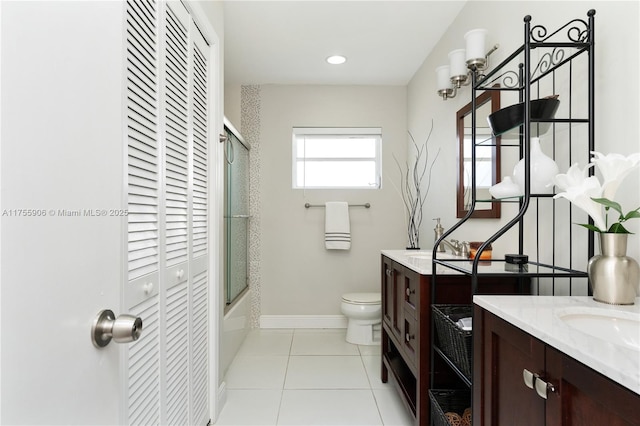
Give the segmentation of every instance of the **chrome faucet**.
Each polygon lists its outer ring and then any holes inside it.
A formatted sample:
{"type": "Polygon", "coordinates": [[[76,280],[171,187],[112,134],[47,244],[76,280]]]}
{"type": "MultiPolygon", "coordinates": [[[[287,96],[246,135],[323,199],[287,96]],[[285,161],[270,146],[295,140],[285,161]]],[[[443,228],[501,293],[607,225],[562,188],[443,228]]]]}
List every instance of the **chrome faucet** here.
{"type": "MultiPolygon", "coordinates": [[[[446,249],[445,246],[449,247],[453,255],[458,256],[462,256],[469,257],[469,243],[464,241],[460,242],[457,240],[451,240],[451,242],[443,239],[437,249],[437,251],[442,253],[446,253],[446,249]]],[[[436,226],[434,229],[435,235],[435,241],[439,240],[442,236],[444,232],[444,228],[442,226],[440,222],[440,218],[433,218],[437,221],[436,226]]]]}
{"type": "MultiPolygon", "coordinates": [[[[461,243],[457,240],[451,240],[451,242],[450,242],[446,240],[442,240],[441,245],[440,245],[438,250],[442,252],[446,252],[446,250],[443,246],[443,245],[449,247],[453,255],[458,256],[462,256],[463,254],[463,248],[465,247],[464,243],[461,243]]],[[[468,250],[467,253],[468,255],[468,250]]]]}

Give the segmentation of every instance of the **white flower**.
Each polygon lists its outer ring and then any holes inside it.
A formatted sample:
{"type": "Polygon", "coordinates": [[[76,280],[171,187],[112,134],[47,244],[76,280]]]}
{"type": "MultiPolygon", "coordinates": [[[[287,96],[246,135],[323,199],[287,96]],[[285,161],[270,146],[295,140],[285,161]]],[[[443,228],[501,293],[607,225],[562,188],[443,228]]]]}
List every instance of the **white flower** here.
{"type": "Polygon", "coordinates": [[[566,191],[557,194],[553,197],[556,199],[561,197],[565,198],[584,211],[593,219],[595,226],[601,230],[607,230],[606,223],[603,213],[602,205],[592,200],[592,198],[601,198],[602,194],[602,188],[598,179],[594,176],[586,176],[587,165],[583,171],[577,165],[573,165],[565,175],[560,174],[555,177],[555,183],[566,191]]]}
{"type": "Polygon", "coordinates": [[[588,177],[588,169],[594,165],[588,164],[584,169],[580,169],[577,162],[568,169],[567,174],[559,174],[554,177],[553,182],[560,190],[565,191],[572,187],[580,186],[584,180],[588,177]]]}
{"type": "Polygon", "coordinates": [[[595,164],[598,169],[602,174],[604,181],[602,185],[602,197],[613,200],[616,192],[622,181],[632,170],[640,165],[640,153],[635,153],[626,157],[620,154],[612,153],[605,155],[599,152],[592,151],[593,157],[591,164],[595,164]]]}

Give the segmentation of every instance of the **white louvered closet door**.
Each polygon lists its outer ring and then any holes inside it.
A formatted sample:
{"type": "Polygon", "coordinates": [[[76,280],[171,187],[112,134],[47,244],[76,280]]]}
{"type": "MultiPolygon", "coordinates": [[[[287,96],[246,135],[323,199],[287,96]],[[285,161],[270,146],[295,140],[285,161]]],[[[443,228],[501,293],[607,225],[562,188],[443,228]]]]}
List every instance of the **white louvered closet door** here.
{"type": "Polygon", "coordinates": [[[128,424],[205,425],[209,419],[208,289],[209,285],[208,232],[208,181],[209,171],[208,144],[208,96],[209,48],[182,3],[178,1],[159,2],[154,8],[150,2],[129,0],[127,19],[142,20],[127,25],[137,26],[127,33],[127,55],[135,57],[130,62],[139,62],[140,49],[128,46],[145,43],[144,51],[155,58],[148,61],[145,81],[139,82],[140,64],[133,66],[127,85],[128,98],[133,98],[139,87],[155,95],[142,105],[137,100],[127,99],[132,103],[129,121],[138,122],[139,109],[148,115],[145,128],[153,129],[141,151],[134,143],[137,129],[129,130],[129,208],[134,214],[129,214],[129,265],[144,265],[130,278],[126,298],[128,311],[142,316],[144,324],[143,339],[130,347],[128,359],[128,424]],[[149,40],[139,41],[139,36],[147,34],[149,40]],[[150,41],[155,30],[155,44],[150,41]]]}
{"type": "Polygon", "coordinates": [[[206,424],[209,419],[209,302],[209,229],[208,225],[209,211],[209,157],[209,91],[210,49],[199,31],[193,31],[190,52],[191,69],[192,141],[192,158],[191,249],[190,253],[191,257],[190,269],[192,286],[190,303],[192,317],[191,326],[191,356],[190,361],[192,382],[191,387],[192,394],[191,403],[193,424],[206,424]]]}
{"type": "Polygon", "coordinates": [[[164,65],[164,125],[165,147],[165,192],[166,196],[165,223],[166,242],[165,246],[166,266],[165,272],[166,294],[164,300],[165,322],[165,362],[166,404],[164,408],[166,423],[173,425],[185,425],[189,423],[189,361],[190,351],[189,324],[190,320],[189,303],[189,206],[189,141],[190,137],[189,114],[189,65],[188,56],[189,34],[189,16],[181,3],[167,3],[163,20],[165,31],[163,55],[164,65]]]}
{"type": "Polygon", "coordinates": [[[124,311],[143,318],[143,334],[140,340],[128,346],[127,352],[126,375],[125,421],[129,424],[160,424],[161,367],[160,352],[161,329],[160,302],[161,222],[160,211],[162,202],[160,161],[162,152],[160,109],[159,23],[158,18],[160,4],[153,1],[140,1],[128,0],[126,7],[126,71],[128,167],[128,278],[124,290],[124,311]]]}

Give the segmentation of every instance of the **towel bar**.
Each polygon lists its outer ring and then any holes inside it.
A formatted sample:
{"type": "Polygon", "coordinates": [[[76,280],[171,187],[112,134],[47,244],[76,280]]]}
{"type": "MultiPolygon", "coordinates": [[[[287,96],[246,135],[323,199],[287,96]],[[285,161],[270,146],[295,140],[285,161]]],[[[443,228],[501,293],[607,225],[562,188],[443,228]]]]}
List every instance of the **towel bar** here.
{"type": "MultiPolygon", "coordinates": [[[[367,203],[363,204],[349,204],[349,207],[363,207],[367,208],[367,209],[371,207],[370,203],[367,203]]],[[[305,203],[304,207],[306,208],[317,207],[325,207],[325,205],[313,205],[309,203],[305,203]]]]}

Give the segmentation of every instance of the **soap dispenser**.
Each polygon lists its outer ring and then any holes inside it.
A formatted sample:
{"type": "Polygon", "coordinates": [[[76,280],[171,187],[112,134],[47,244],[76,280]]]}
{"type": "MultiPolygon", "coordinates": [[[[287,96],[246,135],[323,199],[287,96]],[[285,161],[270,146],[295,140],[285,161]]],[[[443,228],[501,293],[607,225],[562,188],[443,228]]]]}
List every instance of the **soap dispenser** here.
{"type": "MultiPolygon", "coordinates": [[[[442,236],[444,232],[444,228],[442,226],[440,222],[441,218],[436,218],[432,219],[437,221],[436,225],[434,229],[435,236],[434,239],[434,243],[439,240],[442,236]]],[[[443,245],[439,245],[437,251],[440,252],[446,252],[446,250],[444,246],[443,245]]]]}

